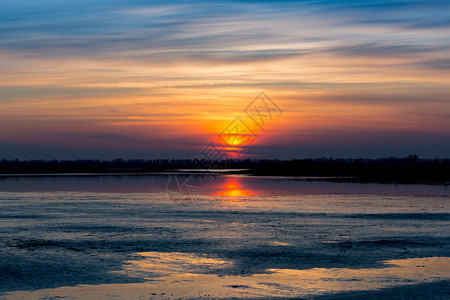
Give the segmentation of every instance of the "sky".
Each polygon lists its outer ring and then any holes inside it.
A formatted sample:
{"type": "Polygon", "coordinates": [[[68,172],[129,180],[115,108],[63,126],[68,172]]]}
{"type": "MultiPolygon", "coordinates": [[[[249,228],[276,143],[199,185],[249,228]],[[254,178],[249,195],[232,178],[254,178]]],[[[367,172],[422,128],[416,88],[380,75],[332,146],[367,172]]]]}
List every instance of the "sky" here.
{"type": "Polygon", "coordinates": [[[424,158],[450,158],[450,1],[226,1],[25,0],[0,2],[0,159],[29,159],[196,158],[212,143],[221,149],[237,147],[240,158],[277,158],[281,159],[330,157],[349,158],[405,157],[412,153],[424,158]],[[238,129],[235,135],[241,142],[227,144],[224,133],[237,124],[251,133],[238,129]]]}

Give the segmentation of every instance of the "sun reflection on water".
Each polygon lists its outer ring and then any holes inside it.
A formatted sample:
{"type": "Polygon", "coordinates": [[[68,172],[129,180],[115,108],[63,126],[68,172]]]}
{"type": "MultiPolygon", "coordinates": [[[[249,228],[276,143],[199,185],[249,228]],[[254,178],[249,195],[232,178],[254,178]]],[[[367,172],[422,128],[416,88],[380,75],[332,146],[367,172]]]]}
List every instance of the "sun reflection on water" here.
{"type": "Polygon", "coordinates": [[[241,177],[235,176],[230,176],[223,185],[219,187],[219,191],[215,194],[216,196],[235,197],[239,197],[256,195],[257,194],[253,191],[243,186],[241,179],[241,177]]]}

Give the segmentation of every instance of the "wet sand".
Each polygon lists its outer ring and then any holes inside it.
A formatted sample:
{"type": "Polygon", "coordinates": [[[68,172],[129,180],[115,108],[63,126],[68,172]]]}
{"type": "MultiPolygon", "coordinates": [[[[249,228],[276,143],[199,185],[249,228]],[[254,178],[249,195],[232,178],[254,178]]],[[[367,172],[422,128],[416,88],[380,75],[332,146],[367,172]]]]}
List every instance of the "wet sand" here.
{"type": "Polygon", "coordinates": [[[211,181],[207,178],[202,179],[202,192],[193,198],[182,193],[167,194],[168,175],[143,177],[97,178],[79,180],[69,179],[20,179],[16,184],[0,185],[0,240],[2,245],[0,253],[0,291],[5,299],[36,299],[65,297],[71,299],[125,299],[262,298],[351,299],[402,298],[415,296],[427,299],[447,299],[450,280],[450,213],[449,192],[445,186],[331,183],[285,180],[278,178],[257,178],[238,176],[222,176],[211,181]],[[113,192],[104,191],[109,187],[113,192]],[[21,186],[24,191],[16,191],[21,186]]]}

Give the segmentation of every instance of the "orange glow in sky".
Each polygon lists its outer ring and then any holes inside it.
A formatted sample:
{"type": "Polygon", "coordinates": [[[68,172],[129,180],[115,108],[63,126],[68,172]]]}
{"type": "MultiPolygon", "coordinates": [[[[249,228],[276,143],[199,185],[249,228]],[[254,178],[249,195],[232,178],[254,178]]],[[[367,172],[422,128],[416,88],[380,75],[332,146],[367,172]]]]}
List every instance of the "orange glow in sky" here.
{"type": "Polygon", "coordinates": [[[102,6],[80,10],[76,1],[39,1],[39,14],[34,13],[34,6],[14,2],[0,8],[3,14],[15,17],[0,19],[0,28],[5,28],[0,40],[0,158],[192,158],[212,139],[231,153],[246,147],[243,157],[293,158],[333,156],[338,157],[355,157],[406,156],[411,153],[432,157],[448,155],[450,146],[450,77],[448,60],[450,31],[444,27],[419,26],[446,18],[447,9],[430,6],[427,11],[414,6],[378,8],[390,17],[372,13],[365,5],[357,5],[347,14],[348,2],[337,14],[331,13],[325,2],[294,2],[281,5],[276,2],[238,2],[230,6],[225,3],[179,4],[170,2],[157,4],[121,3],[102,6]],[[258,131],[254,142],[248,133],[237,130],[223,138],[222,132],[239,116],[253,130],[258,127],[244,113],[245,108],[263,90],[285,113],[258,131]]]}

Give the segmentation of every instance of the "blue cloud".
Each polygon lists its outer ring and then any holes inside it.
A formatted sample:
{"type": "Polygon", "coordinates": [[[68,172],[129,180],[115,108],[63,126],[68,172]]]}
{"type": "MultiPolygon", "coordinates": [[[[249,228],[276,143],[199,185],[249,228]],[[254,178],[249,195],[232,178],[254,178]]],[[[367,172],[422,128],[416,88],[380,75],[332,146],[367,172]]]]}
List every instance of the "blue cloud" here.
{"type": "MultiPolygon", "coordinates": [[[[232,46],[266,43],[268,52],[273,44],[287,44],[291,42],[317,40],[332,41],[338,39],[344,42],[357,43],[364,39],[373,42],[398,42],[398,35],[420,29],[447,28],[450,24],[450,4],[445,1],[339,1],[274,1],[188,2],[184,1],[166,2],[153,2],[150,6],[147,1],[65,1],[41,1],[1,2],[0,7],[0,49],[18,51],[34,56],[77,55],[83,56],[98,55],[119,55],[131,50],[172,51],[173,55],[185,51],[197,51],[201,55],[210,50],[210,58],[219,50],[226,51],[232,46]],[[356,29],[361,26],[380,26],[393,28],[391,34],[385,36],[375,35],[368,31],[366,36],[348,31],[352,26],[356,29]],[[343,27],[341,36],[330,34],[325,30],[331,26],[343,27]],[[396,36],[394,29],[400,29],[396,36]]],[[[431,39],[424,36],[418,36],[412,48],[428,43],[431,39]]],[[[239,57],[246,53],[229,52],[239,57]]],[[[288,52],[293,49],[281,49],[288,52]]],[[[400,44],[401,48],[409,45],[400,44]]],[[[448,39],[448,33],[443,37],[448,39]]]]}

